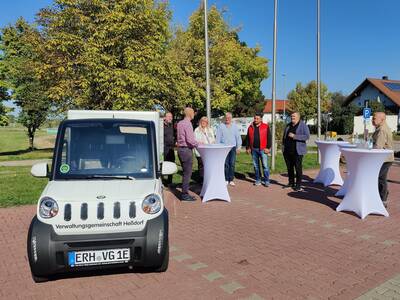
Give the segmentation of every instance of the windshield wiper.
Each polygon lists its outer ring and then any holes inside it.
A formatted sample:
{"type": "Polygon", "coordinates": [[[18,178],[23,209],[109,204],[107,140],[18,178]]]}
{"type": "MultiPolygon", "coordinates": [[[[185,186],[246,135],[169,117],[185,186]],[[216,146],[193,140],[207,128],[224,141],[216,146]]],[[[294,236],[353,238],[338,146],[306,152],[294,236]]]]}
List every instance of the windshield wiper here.
{"type": "Polygon", "coordinates": [[[89,176],[85,176],[84,179],[108,179],[125,180],[135,180],[135,178],[131,176],[125,175],[87,175],[89,176]]]}

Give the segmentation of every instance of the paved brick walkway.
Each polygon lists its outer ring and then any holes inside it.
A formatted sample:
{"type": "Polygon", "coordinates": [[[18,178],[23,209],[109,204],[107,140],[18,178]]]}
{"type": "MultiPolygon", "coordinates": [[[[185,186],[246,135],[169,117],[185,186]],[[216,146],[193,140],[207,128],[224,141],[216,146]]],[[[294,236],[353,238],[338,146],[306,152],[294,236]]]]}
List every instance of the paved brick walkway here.
{"type": "MultiPolygon", "coordinates": [[[[254,187],[247,181],[237,181],[237,187],[229,187],[232,198],[232,204],[216,201],[205,204],[197,203],[181,203],[168,191],[166,201],[170,212],[170,269],[164,274],[144,274],[126,273],[61,279],[43,284],[34,284],[30,276],[26,255],[26,236],[29,223],[35,212],[35,206],[0,209],[0,299],[52,299],[56,298],[75,299],[219,299],[354,299],[361,296],[365,299],[388,299],[397,298],[400,267],[400,165],[391,168],[389,218],[370,216],[363,220],[350,213],[338,213],[334,210],[339,200],[333,196],[337,188],[327,188],[307,182],[304,193],[296,193],[281,189],[281,184],[286,183],[286,178],[279,176],[274,177],[277,183],[268,188],[254,187]]],[[[315,172],[306,172],[306,179],[315,177],[315,172]]]]}

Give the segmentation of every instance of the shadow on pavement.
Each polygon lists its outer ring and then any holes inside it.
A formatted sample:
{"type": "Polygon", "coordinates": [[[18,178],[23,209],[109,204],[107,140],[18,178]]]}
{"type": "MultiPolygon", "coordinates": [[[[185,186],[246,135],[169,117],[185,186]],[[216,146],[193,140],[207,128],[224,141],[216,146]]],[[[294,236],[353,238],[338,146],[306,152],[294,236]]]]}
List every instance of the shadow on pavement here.
{"type": "Polygon", "coordinates": [[[122,267],[117,267],[113,269],[94,270],[78,271],[63,274],[59,274],[49,277],[49,282],[54,281],[66,279],[80,278],[104,276],[115,275],[135,273],[143,274],[150,273],[158,273],[153,270],[154,269],[149,268],[137,267],[132,269],[132,270],[126,267],[120,268],[122,267]]]}
{"type": "Polygon", "coordinates": [[[288,193],[289,196],[297,199],[310,201],[318,203],[325,205],[329,207],[333,210],[335,210],[339,204],[339,202],[334,201],[328,198],[334,196],[337,190],[330,187],[325,187],[321,184],[314,184],[313,179],[307,176],[304,176],[305,181],[303,181],[303,191],[297,192],[293,191],[288,193]]]}
{"type": "Polygon", "coordinates": [[[41,149],[36,148],[35,147],[33,151],[31,149],[27,148],[28,149],[14,151],[0,152],[0,156],[8,156],[19,155],[28,153],[37,151],[46,151],[53,150],[53,148],[39,148],[41,149]]]}

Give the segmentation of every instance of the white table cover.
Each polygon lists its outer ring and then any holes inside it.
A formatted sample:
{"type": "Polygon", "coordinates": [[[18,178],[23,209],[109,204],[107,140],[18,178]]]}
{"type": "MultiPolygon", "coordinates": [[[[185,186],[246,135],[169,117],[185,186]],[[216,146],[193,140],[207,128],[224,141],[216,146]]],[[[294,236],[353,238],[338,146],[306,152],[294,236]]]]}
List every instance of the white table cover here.
{"type": "Polygon", "coordinates": [[[317,176],[314,181],[316,183],[322,183],[325,187],[331,185],[343,185],[343,180],[340,175],[339,166],[340,154],[339,145],[346,144],[350,143],[343,141],[315,141],[316,145],[317,144],[320,155],[321,163],[320,170],[317,176]]]}
{"type": "Polygon", "coordinates": [[[344,155],[347,163],[347,167],[351,175],[349,178],[348,189],[343,200],[336,209],[336,211],[352,211],[354,212],[363,219],[369,214],[373,213],[388,216],[389,215],[383,204],[379,194],[378,185],[378,178],[380,169],[387,158],[394,151],[390,150],[376,149],[371,150],[365,149],[341,149],[344,155]]]}
{"type": "MultiPolygon", "coordinates": [[[[336,196],[343,196],[346,194],[348,187],[349,180],[348,180],[350,176],[350,173],[347,167],[347,173],[342,186],[335,195],[336,196]]],[[[358,146],[355,144],[340,144],[339,147],[340,151],[342,151],[342,149],[356,148],[358,146]]]]}
{"type": "Polygon", "coordinates": [[[206,202],[210,200],[216,199],[223,200],[230,202],[230,198],[226,184],[224,171],[225,169],[225,161],[227,156],[229,152],[233,146],[226,145],[220,144],[208,144],[206,145],[199,145],[198,150],[201,156],[203,162],[204,168],[204,174],[202,190],[201,189],[202,202],[206,202]]]}

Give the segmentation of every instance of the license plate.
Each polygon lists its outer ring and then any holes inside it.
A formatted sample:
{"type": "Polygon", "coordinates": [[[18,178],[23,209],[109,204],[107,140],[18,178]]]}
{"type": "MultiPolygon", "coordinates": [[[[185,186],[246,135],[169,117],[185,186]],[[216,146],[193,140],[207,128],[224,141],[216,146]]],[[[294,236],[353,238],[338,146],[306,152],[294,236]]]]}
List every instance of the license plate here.
{"type": "Polygon", "coordinates": [[[79,251],[72,251],[68,253],[68,259],[70,267],[82,266],[107,264],[124,263],[128,262],[130,259],[130,248],[124,248],[120,249],[111,249],[101,250],[79,251]]]}

